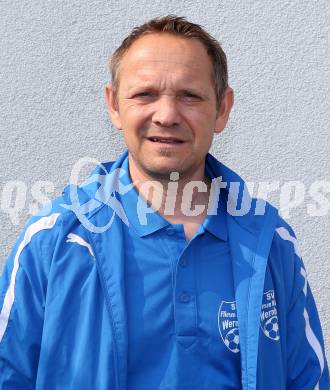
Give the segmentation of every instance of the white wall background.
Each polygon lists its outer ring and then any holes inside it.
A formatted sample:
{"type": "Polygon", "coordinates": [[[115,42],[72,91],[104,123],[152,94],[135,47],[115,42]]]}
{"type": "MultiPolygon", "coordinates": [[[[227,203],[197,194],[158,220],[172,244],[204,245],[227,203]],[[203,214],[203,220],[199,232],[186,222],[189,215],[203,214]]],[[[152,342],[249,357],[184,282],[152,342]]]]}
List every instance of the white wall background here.
{"type": "MultiPolygon", "coordinates": [[[[152,17],[172,13],[183,16],[202,25],[221,42],[228,56],[231,86],[235,89],[236,102],[228,127],[222,135],[216,138],[212,151],[222,161],[237,171],[248,181],[279,181],[281,186],[288,180],[301,180],[308,189],[315,180],[330,181],[329,99],[330,71],[329,37],[330,3],[326,0],[302,0],[280,1],[248,0],[241,1],[199,0],[136,1],[76,0],[0,0],[0,126],[1,142],[0,165],[0,272],[8,253],[29,215],[29,208],[33,202],[32,190],[37,181],[46,180],[54,184],[47,196],[56,197],[68,181],[72,165],[82,156],[91,156],[103,161],[114,159],[124,147],[120,133],[110,126],[103,97],[103,87],[109,80],[106,63],[112,52],[132,28],[152,17]],[[17,195],[21,197],[20,212],[15,215],[8,215],[8,193],[12,181],[21,181],[19,193],[13,192],[10,205],[14,208],[17,195]],[[22,197],[26,189],[27,198],[22,197]]],[[[326,215],[317,217],[308,215],[306,206],[312,199],[307,195],[302,203],[291,211],[289,220],[296,232],[319,310],[328,349],[330,345],[330,267],[329,256],[330,210],[326,215]]],[[[279,206],[279,191],[270,198],[275,205],[279,206]]]]}

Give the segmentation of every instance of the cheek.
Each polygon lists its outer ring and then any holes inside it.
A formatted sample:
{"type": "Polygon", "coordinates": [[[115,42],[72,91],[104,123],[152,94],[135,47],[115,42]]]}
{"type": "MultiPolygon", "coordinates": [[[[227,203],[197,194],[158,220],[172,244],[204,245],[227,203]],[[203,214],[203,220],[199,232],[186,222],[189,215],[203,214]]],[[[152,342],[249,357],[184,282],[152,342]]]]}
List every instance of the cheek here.
{"type": "Polygon", "coordinates": [[[147,122],[148,118],[148,114],[144,109],[143,107],[139,107],[133,106],[135,107],[131,107],[123,113],[122,118],[123,128],[129,129],[132,131],[137,130],[141,127],[147,122]]]}
{"type": "Polygon", "coordinates": [[[183,117],[187,119],[187,121],[192,121],[196,123],[204,124],[204,126],[210,125],[214,120],[215,122],[216,115],[216,111],[208,104],[201,104],[197,106],[192,105],[192,106],[187,105],[186,107],[182,106],[181,112],[183,117]]]}
{"type": "Polygon", "coordinates": [[[210,139],[212,139],[215,127],[215,120],[212,120],[214,114],[211,112],[209,113],[205,111],[201,112],[191,111],[190,114],[185,116],[187,122],[194,133],[196,138],[198,138],[200,143],[208,143],[210,139]]]}

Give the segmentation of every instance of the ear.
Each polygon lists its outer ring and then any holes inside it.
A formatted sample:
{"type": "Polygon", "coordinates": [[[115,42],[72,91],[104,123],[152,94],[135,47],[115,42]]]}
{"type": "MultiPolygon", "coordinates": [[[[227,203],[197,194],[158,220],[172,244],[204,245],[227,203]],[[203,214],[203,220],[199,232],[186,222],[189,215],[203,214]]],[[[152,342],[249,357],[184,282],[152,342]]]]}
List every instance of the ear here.
{"type": "Polygon", "coordinates": [[[105,86],[105,97],[108,110],[111,120],[113,124],[116,128],[121,129],[122,127],[117,99],[114,93],[112,85],[109,84],[105,86]]]}
{"type": "Polygon", "coordinates": [[[216,122],[215,127],[215,133],[219,133],[223,131],[228,121],[230,113],[234,103],[234,92],[232,88],[231,87],[227,87],[224,93],[224,96],[220,104],[217,114],[216,122]]]}

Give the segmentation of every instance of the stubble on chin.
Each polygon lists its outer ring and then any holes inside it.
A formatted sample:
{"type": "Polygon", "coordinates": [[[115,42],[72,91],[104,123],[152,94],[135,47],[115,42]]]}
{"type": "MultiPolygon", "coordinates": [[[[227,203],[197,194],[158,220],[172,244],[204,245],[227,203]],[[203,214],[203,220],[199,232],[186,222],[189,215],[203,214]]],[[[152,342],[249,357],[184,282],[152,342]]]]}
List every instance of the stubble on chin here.
{"type": "MultiPolygon", "coordinates": [[[[169,182],[171,173],[175,172],[179,173],[180,180],[188,180],[192,176],[195,171],[193,167],[187,169],[186,164],[186,159],[181,158],[177,156],[175,163],[169,162],[167,166],[166,162],[162,162],[161,164],[157,164],[157,162],[151,160],[150,163],[144,166],[144,170],[147,175],[153,180],[164,182],[169,182]]],[[[160,156],[166,158],[172,157],[172,153],[166,151],[160,156]]]]}

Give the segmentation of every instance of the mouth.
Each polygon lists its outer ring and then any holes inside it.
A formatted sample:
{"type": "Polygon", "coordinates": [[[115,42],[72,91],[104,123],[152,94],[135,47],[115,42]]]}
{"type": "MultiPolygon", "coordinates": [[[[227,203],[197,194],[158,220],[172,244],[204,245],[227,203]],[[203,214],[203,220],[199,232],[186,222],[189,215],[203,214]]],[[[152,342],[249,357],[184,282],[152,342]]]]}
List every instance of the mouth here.
{"type": "Polygon", "coordinates": [[[161,137],[155,136],[157,137],[148,137],[147,139],[152,142],[155,143],[168,144],[172,145],[181,144],[185,142],[186,141],[181,140],[177,138],[171,137],[161,137]]]}

